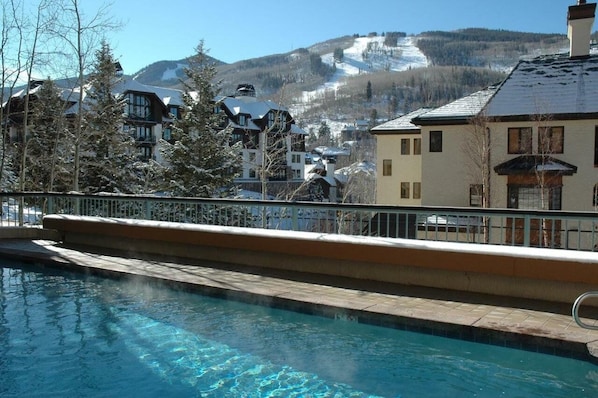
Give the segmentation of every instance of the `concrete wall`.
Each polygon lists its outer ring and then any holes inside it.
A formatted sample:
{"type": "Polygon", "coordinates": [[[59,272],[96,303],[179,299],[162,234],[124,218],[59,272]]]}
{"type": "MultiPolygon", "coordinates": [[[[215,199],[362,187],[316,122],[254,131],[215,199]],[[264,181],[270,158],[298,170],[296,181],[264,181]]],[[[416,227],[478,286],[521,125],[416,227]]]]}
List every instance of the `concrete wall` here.
{"type": "Polygon", "coordinates": [[[0,227],[0,239],[30,239],[53,240],[57,240],[61,239],[61,235],[57,231],[53,230],[45,229],[34,227],[0,227]]]}
{"type": "Polygon", "coordinates": [[[409,285],[413,285],[571,303],[582,293],[598,289],[598,253],[467,244],[320,234],[314,233],[181,224],[162,222],[51,215],[44,218],[44,228],[57,231],[65,245],[81,245],[120,250],[130,254],[148,254],[271,268],[409,285]]]}

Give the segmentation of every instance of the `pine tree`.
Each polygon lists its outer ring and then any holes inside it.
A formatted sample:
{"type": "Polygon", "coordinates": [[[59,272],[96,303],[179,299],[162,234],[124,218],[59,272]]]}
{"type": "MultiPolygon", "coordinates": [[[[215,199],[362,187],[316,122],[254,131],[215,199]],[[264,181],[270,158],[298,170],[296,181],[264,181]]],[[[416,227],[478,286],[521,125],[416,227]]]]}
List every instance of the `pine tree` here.
{"type": "Polygon", "coordinates": [[[318,129],[318,144],[326,146],[330,146],[333,145],[333,141],[332,137],[331,130],[326,121],[322,121],[318,129]]]}
{"type": "Polygon", "coordinates": [[[92,193],[102,192],[123,193],[135,193],[139,181],[135,172],[135,143],[132,137],[123,131],[123,111],[125,104],[123,98],[114,94],[113,90],[119,79],[117,74],[116,63],[109,46],[106,42],[102,42],[101,47],[96,53],[92,72],[90,76],[87,102],[89,107],[85,111],[85,138],[81,145],[81,164],[80,187],[83,192],[92,193]]]}
{"type": "Polygon", "coordinates": [[[189,59],[189,66],[184,70],[188,79],[184,83],[183,103],[184,107],[181,118],[176,120],[173,127],[173,136],[176,141],[173,145],[163,141],[162,153],[167,162],[166,175],[169,179],[169,189],[174,196],[207,197],[218,196],[224,188],[232,187],[233,180],[238,173],[241,165],[240,150],[239,146],[230,146],[231,130],[224,127],[226,115],[215,111],[215,99],[220,90],[220,82],[214,82],[217,68],[208,60],[202,41],[196,48],[196,54],[189,59]]]}
{"type": "Polygon", "coordinates": [[[36,100],[32,105],[31,123],[30,132],[31,136],[28,142],[25,189],[33,191],[68,191],[72,186],[72,170],[70,169],[72,156],[72,136],[66,126],[66,119],[64,115],[66,103],[60,97],[61,91],[52,80],[47,79],[37,93],[36,100]]]}
{"type": "Polygon", "coordinates": [[[366,88],[366,99],[368,102],[372,100],[372,86],[371,81],[368,80],[366,88]]]}

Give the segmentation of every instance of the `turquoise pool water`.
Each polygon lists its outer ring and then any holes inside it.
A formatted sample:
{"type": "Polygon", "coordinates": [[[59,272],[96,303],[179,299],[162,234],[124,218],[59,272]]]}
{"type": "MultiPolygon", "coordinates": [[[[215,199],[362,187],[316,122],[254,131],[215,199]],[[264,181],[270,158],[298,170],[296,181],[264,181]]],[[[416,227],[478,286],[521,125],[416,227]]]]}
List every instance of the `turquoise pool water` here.
{"type": "Polygon", "coordinates": [[[0,396],[7,397],[426,397],[598,397],[598,367],[586,362],[510,349],[300,314],[207,297],[139,283],[103,279],[14,264],[5,264],[0,273],[0,396]]]}

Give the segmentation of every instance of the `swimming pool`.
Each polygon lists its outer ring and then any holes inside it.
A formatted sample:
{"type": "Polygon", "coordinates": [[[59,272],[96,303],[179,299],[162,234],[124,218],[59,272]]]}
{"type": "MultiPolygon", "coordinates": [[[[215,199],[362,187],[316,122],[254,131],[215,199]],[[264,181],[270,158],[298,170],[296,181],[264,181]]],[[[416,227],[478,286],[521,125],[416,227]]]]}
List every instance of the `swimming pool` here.
{"type": "Polygon", "coordinates": [[[396,397],[594,397],[598,395],[598,367],[582,361],[301,314],[207,297],[139,283],[111,280],[15,264],[5,264],[0,274],[0,397],[44,396],[49,397],[87,396],[173,397],[366,397],[373,396],[396,397]]]}

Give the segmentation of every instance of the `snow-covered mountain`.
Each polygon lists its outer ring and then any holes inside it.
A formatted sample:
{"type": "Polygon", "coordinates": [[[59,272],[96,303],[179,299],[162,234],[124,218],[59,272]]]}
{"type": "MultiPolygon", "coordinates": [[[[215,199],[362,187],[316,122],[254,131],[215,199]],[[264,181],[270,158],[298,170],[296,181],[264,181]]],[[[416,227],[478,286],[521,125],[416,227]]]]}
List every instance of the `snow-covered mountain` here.
{"type": "Polygon", "coordinates": [[[400,71],[428,66],[428,60],[415,44],[415,37],[411,36],[400,38],[396,46],[385,46],[383,36],[356,37],[352,46],[344,50],[342,62],[335,62],[333,52],[322,55],[322,61],[331,66],[335,66],[336,70],[332,78],[315,90],[303,92],[302,100],[295,104],[295,111],[302,111],[302,106],[306,106],[313,100],[330,92],[334,92],[342,85],[346,83],[346,78],[358,75],[381,71],[400,71]]]}

